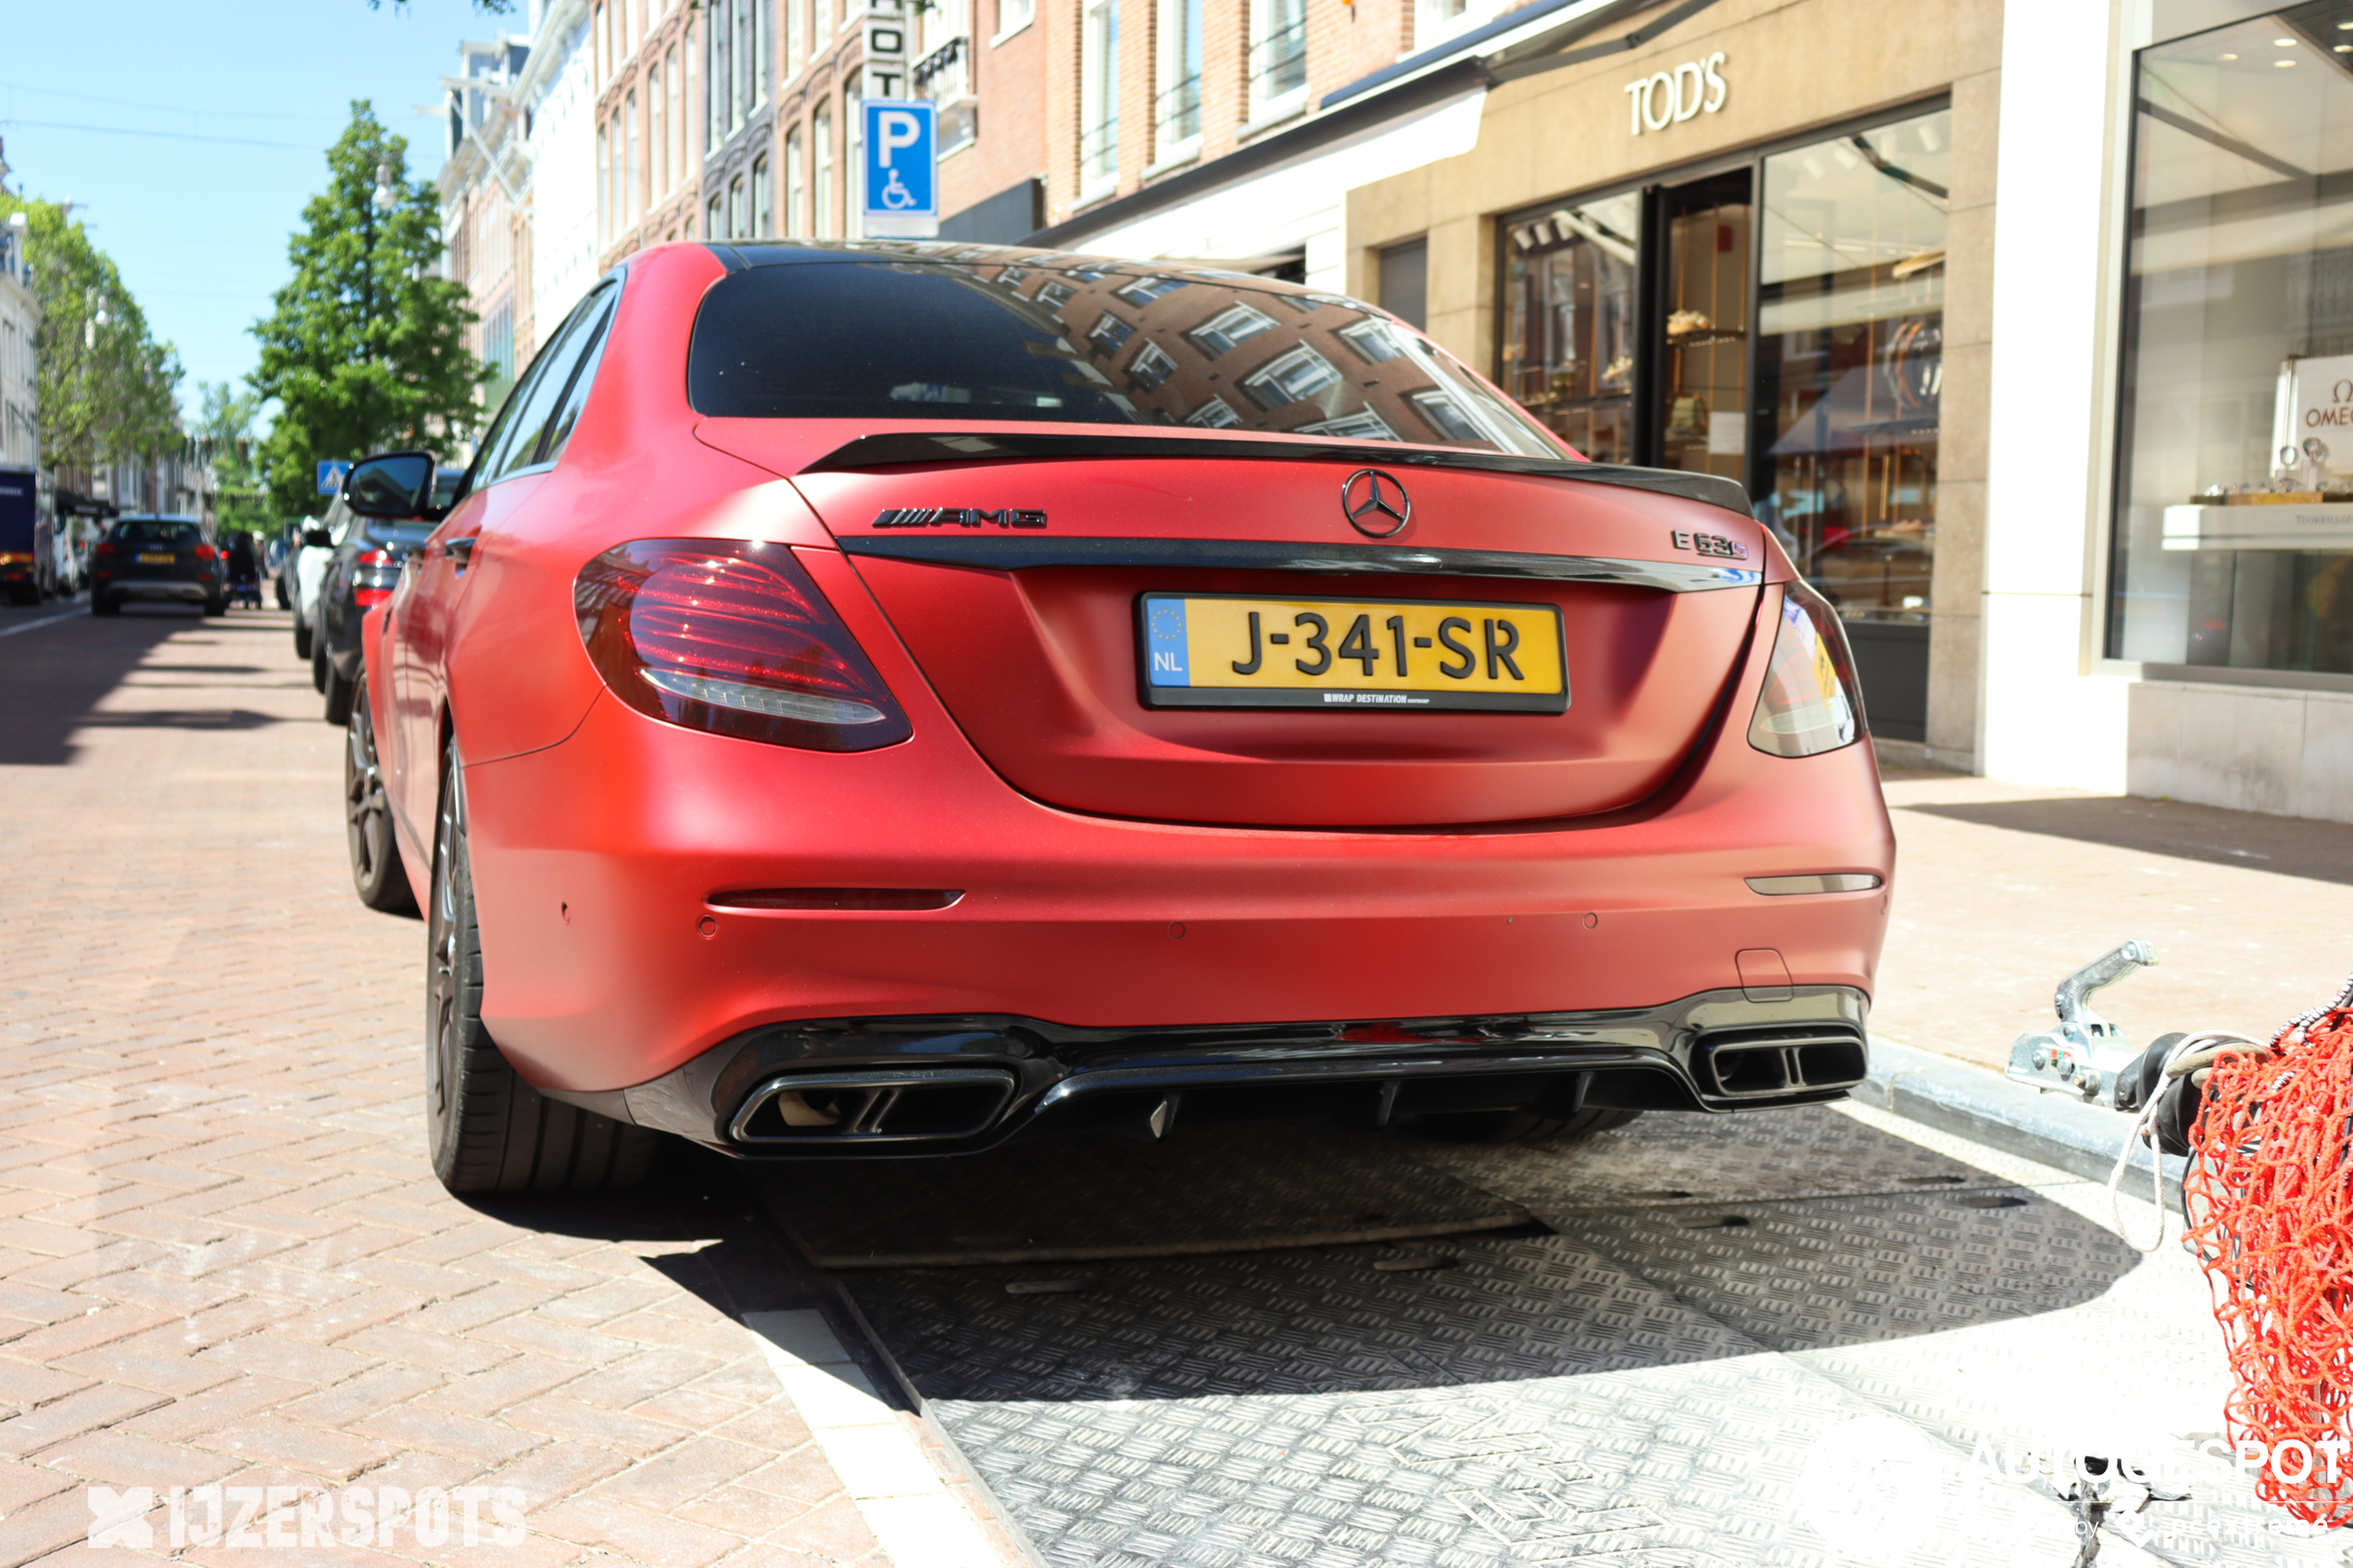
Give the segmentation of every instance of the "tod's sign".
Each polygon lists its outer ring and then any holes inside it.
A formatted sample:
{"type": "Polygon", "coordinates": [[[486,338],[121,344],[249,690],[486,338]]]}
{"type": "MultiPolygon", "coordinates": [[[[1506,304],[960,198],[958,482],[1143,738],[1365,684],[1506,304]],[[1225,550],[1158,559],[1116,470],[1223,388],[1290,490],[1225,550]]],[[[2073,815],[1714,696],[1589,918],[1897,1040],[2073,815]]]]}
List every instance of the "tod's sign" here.
{"type": "Polygon", "coordinates": [[[1701,60],[1686,62],[1629,83],[1624,90],[1629,99],[1630,132],[1638,136],[1647,131],[1657,132],[1703,113],[1719,112],[1727,96],[1727,84],[1719,70],[1728,56],[1720,50],[1701,60]]]}

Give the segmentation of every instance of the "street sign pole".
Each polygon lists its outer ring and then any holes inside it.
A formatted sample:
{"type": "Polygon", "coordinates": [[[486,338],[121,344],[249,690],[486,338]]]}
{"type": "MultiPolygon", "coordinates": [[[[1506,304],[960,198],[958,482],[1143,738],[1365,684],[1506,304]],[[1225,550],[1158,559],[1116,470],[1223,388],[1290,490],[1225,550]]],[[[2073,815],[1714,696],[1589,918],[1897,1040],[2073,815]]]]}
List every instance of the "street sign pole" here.
{"type": "Polygon", "coordinates": [[[937,107],[928,101],[869,98],[862,100],[862,157],[864,233],[871,237],[933,238],[938,232],[937,165],[937,107]]]}

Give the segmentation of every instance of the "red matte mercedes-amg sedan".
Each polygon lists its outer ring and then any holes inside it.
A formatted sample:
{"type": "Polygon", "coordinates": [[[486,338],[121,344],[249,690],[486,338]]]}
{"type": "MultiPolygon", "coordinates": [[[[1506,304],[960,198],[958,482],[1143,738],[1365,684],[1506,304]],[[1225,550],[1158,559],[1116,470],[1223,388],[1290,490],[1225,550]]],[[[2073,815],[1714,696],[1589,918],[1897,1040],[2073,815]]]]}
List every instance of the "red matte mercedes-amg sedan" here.
{"type": "MultiPolygon", "coordinates": [[[[427,910],[429,1140],[439,1177],[456,1191],[623,1185],[667,1132],[740,1156],[838,1158],[968,1152],[1034,1126],[1113,1122],[1155,1138],[1222,1116],[1327,1115],[1471,1135],[1591,1131],[1647,1109],[1723,1112],[1835,1098],[1859,1080],[1894,847],[1843,633],[1728,479],[1585,462],[1419,332],[1356,300],[1211,268],[937,243],[786,243],[663,246],[617,267],[551,335],[483,438],[458,498],[368,623],[349,750],[354,875],[371,904],[412,891],[427,910]]],[[[429,509],[430,458],[391,453],[360,465],[346,493],[357,511],[429,509]]]]}

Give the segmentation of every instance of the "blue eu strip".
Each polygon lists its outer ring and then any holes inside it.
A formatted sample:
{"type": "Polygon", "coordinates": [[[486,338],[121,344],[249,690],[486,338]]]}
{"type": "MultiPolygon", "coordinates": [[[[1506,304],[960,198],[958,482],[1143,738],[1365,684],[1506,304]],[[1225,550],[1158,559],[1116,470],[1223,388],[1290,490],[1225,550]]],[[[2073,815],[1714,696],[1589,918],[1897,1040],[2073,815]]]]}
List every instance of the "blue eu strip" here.
{"type": "Polygon", "coordinates": [[[1154,599],[1146,604],[1146,623],[1150,684],[1156,686],[1186,687],[1190,685],[1189,664],[1185,602],[1180,599],[1154,599]]]}

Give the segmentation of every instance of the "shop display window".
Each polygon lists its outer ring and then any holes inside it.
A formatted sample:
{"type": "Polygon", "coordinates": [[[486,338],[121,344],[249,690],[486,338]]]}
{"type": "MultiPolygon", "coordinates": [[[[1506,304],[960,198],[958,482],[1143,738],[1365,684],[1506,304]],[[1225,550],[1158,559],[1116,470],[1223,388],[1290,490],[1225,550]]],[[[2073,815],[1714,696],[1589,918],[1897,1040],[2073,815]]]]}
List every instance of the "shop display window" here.
{"type": "Polygon", "coordinates": [[[2147,49],[2139,57],[2108,653],[2161,664],[2353,674],[2353,4],[2298,6],[2147,49]]]}
{"type": "Polygon", "coordinates": [[[1936,502],[1944,265],[1951,152],[1950,111],[1940,107],[1627,191],[1553,203],[1505,220],[1499,383],[1546,425],[1589,458],[1709,472],[1743,483],[1799,568],[1844,620],[1877,733],[1893,739],[1924,739],[1936,502]]]}
{"type": "Polygon", "coordinates": [[[1530,412],[1583,455],[1597,461],[1635,462],[1633,420],[1641,197],[1631,193],[1562,207],[1508,227],[1508,318],[1503,338],[1501,383],[1530,412]]]}
{"type": "Polygon", "coordinates": [[[1942,361],[1941,355],[1950,152],[1950,111],[1939,111],[1766,157],[1757,309],[1758,512],[1780,530],[1801,572],[1835,606],[1860,643],[1855,621],[1924,626],[1931,615],[1942,361]]]}

